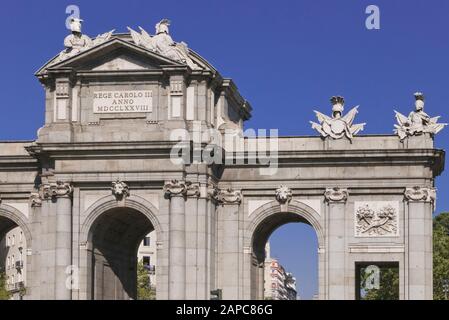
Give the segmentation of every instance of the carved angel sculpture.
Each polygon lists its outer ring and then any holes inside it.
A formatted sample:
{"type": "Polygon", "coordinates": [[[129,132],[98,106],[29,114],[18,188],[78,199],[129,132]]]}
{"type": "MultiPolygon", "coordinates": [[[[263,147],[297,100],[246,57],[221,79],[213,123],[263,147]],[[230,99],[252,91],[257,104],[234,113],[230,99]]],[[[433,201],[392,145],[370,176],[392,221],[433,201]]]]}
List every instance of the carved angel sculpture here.
{"type": "Polygon", "coordinates": [[[141,27],[139,27],[140,33],[128,27],[128,29],[135,44],[162,55],[170,59],[187,64],[192,69],[199,69],[198,65],[193,62],[189,55],[189,50],[187,44],[183,42],[177,43],[173,40],[169,33],[170,20],[164,19],[156,25],[156,33],[153,37],[141,27]]]}
{"type": "Polygon", "coordinates": [[[133,40],[136,45],[144,47],[147,49],[155,52],[156,50],[155,42],[152,38],[143,28],[139,26],[141,33],[137,32],[129,27],[126,28],[130,31],[131,36],[133,40]]]}
{"type": "Polygon", "coordinates": [[[438,123],[439,116],[431,118],[424,111],[424,96],[420,91],[414,94],[416,99],[415,104],[415,110],[410,113],[408,117],[405,116],[399,112],[395,111],[395,116],[398,123],[395,126],[394,132],[398,135],[401,141],[405,139],[407,136],[420,135],[425,133],[429,133],[433,135],[437,133],[443,129],[447,124],[443,123],[438,123]]]}
{"type": "Polygon", "coordinates": [[[111,38],[112,35],[115,30],[116,29],[114,29],[110,31],[102,34],[97,35],[97,37],[92,40],[92,46],[90,47],[94,47],[107,41],[111,38]]]}
{"type": "Polygon", "coordinates": [[[344,109],[344,97],[332,97],[331,102],[333,106],[332,109],[332,118],[317,111],[314,111],[318,119],[319,123],[311,122],[312,128],[319,132],[323,138],[330,136],[334,139],[339,139],[345,136],[351,140],[355,134],[364,129],[365,123],[361,124],[353,124],[355,117],[358,112],[358,106],[351,109],[345,116],[341,116],[344,109]]]}

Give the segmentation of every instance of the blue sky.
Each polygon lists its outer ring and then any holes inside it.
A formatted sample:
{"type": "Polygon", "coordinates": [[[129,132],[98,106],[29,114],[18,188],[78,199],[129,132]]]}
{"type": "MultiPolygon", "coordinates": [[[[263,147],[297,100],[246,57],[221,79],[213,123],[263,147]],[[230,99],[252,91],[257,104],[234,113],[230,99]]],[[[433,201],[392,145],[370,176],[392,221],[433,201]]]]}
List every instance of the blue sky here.
{"type": "MultiPolygon", "coordinates": [[[[281,135],[308,135],[315,134],[309,126],[308,120],[314,120],[313,108],[329,113],[329,97],[339,94],[346,98],[347,106],[360,105],[357,122],[367,122],[365,134],[391,133],[394,122],[393,108],[406,114],[413,108],[413,92],[420,90],[427,96],[426,111],[431,115],[442,115],[442,122],[449,122],[448,86],[449,82],[449,0],[290,0],[265,1],[261,0],[248,0],[132,1],[30,1],[2,1],[0,13],[0,26],[2,34],[0,93],[1,98],[0,140],[35,139],[37,129],[44,123],[44,97],[42,88],[32,73],[63,48],[63,40],[68,32],[65,28],[66,5],[73,4],[79,5],[84,22],[84,32],[92,36],[114,29],[118,32],[126,32],[126,26],[135,27],[140,25],[152,33],[156,22],[165,17],[172,20],[171,34],[175,40],[188,42],[189,46],[207,59],[225,76],[233,78],[243,95],[251,102],[254,109],[253,117],[247,124],[247,128],[279,128],[281,135]],[[381,14],[381,30],[367,30],[365,26],[365,8],[372,3],[379,6],[381,14]]],[[[303,297],[311,297],[316,290],[316,239],[308,226],[287,225],[273,234],[272,251],[297,276],[303,297]]],[[[449,210],[449,197],[443,197],[449,183],[448,174],[444,173],[437,181],[439,196],[437,212],[449,210]]],[[[449,127],[436,137],[436,147],[446,149],[449,142],[449,127]]]]}

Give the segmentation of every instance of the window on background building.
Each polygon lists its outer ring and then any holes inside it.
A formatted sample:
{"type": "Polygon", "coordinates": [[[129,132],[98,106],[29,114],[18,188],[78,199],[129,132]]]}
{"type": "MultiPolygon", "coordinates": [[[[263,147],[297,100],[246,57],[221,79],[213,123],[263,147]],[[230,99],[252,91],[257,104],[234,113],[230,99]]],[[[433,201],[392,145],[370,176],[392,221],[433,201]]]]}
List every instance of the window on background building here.
{"type": "Polygon", "coordinates": [[[10,280],[11,278],[11,284],[14,284],[15,282],[15,278],[14,274],[12,274],[10,280]]]}
{"type": "Polygon", "coordinates": [[[6,245],[8,248],[11,244],[11,238],[10,236],[7,238],[6,245]]]}
{"type": "Polygon", "coordinates": [[[21,231],[19,235],[19,242],[22,242],[23,236],[23,232],[21,231]]]}
{"type": "Polygon", "coordinates": [[[7,260],[7,269],[10,269],[10,258],[8,255],[7,260]]]}
{"type": "Polygon", "coordinates": [[[143,245],[147,247],[149,247],[151,242],[150,239],[150,237],[148,236],[146,236],[143,241],[143,245]]]}
{"type": "Polygon", "coordinates": [[[11,246],[14,246],[15,244],[15,235],[12,236],[12,241],[11,246]]]}
{"type": "Polygon", "coordinates": [[[150,256],[144,256],[143,258],[143,262],[144,266],[149,266],[150,264],[150,256]]]}

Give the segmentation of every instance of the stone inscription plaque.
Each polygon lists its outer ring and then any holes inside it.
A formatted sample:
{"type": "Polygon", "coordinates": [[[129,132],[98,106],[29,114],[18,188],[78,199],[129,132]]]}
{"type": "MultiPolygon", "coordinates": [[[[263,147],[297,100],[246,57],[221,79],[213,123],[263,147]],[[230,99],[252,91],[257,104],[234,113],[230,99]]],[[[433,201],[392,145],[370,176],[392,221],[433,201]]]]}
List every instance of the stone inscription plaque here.
{"type": "Polygon", "coordinates": [[[129,91],[102,91],[94,92],[93,101],[93,112],[105,114],[110,113],[145,113],[152,112],[152,91],[148,90],[131,90],[129,91]]]}

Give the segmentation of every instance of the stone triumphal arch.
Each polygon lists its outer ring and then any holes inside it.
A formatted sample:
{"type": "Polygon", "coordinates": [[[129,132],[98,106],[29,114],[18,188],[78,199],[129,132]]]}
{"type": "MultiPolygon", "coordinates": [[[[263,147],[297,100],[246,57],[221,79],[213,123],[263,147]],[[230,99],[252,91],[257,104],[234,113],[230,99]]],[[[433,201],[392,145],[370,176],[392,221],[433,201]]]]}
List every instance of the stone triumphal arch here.
{"type": "Polygon", "coordinates": [[[311,123],[319,136],[270,138],[270,161],[261,161],[258,149],[261,137],[242,138],[243,122],[250,118],[252,110],[231,79],[225,78],[209,63],[185,44],[172,41],[168,20],[157,23],[155,35],[129,28],[129,33],[108,32],[92,39],[81,32],[81,21],[73,19],[71,33],[64,42],[66,48],[37,71],[36,75],[45,89],[45,125],[39,129],[36,141],[0,141],[0,236],[15,226],[20,226],[27,238],[26,299],[131,299],[136,297],[136,252],[139,242],[150,230],[157,233],[157,299],[209,299],[211,290],[222,289],[223,299],[262,299],[264,247],[269,236],[277,227],[290,222],[304,222],[314,227],[319,243],[319,299],[356,299],[357,264],[396,263],[399,267],[399,298],[404,299],[432,299],[432,216],[435,200],[434,180],[444,168],[444,151],[434,148],[433,136],[445,126],[424,114],[424,94],[416,93],[416,109],[407,117],[397,113],[398,124],[394,135],[359,135],[365,124],[354,124],[357,108],[344,115],[344,98],[332,97],[332,116],[316,112],[319,123],[311,123]],[[210,132],[223,136],[230,132],[242,142],[235,148],[220,145],[210,132]],[[173,132],[186,132],[189,138],[173,139],[173,132]],[[202,154],[212,146],[213,151],[206,162],[202,154]],[[195,160],[195,152],[184,154],[186,150],[200,151],[201,157],[195,160]],[[175,162],[173,150],[182,155],[175,162]]]}

